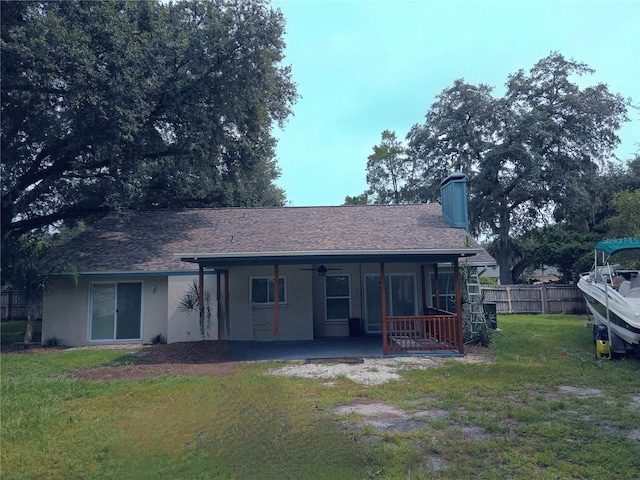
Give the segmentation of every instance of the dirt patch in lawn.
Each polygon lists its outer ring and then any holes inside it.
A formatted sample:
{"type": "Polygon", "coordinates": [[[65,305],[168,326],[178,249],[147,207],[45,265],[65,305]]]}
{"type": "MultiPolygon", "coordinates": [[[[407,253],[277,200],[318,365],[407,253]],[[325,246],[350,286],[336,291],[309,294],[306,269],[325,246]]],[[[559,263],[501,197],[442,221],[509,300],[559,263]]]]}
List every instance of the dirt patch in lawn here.
{"type": "Polygon", "coordinates": [[[199,342],[181,342],[148,346],[137,349],[122,365],[98,367],[76,371],[73,375],[86,380],[99,381],[128,380],[142,380],[152,378],[174,376],[214,376],[218,377],[231,376],[236,372],[239,362],[228,362],[229,351],[227,342],[213,341],[201,341],[199,342]]]}

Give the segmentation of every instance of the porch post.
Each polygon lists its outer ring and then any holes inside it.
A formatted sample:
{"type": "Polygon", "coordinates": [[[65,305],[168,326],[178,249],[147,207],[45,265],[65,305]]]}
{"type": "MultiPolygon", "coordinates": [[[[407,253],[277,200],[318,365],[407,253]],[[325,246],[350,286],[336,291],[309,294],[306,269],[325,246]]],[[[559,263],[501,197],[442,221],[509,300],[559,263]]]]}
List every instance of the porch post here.
{"type": "Polygon", "coordinates": [[[427,315],[427,301],[426,292],[425,271],[425,267],[423,263],[421,266],[421,288],[422,304],[423,308],[422,311],[423,315],[427,315]]]}
{"type": "Polygon", "coordinates": [[[279,325],[279,266],[274,264],[274,320],[273,331],[274,337],[278,333],[279,325]]]}
{"type": "Polygon", "coordinates": [[[386,287],[385,272],[384,263],[380,263],[381,293],[381,308],[382,324],[383,346],[383,355],[387,355],[388,351],[387,328],[387,316],[386,293],[386,287]]]}
{"type": "Polygon", "coordinates": [[[202,264],[199,264],[199,272],[198,295],[198,299],[200,319],[200,327],[204,327],[205,310],[204,303],[204,268],[202,264]]]}
{"type": "Polygon", "coordinates": [[[440,303],[440,296],[439,279],[439,275],[438,264],[436,263],[434,264],[433,265],[434,271],[435,293],[435,308],[439,309],[441,308],[440,303]]]}
{"type": "Polygon", "coordinates": [[[456,319],[457,327],[456,338],[458,345],[459,353],[464,354],[463,326],[462,323],[462,289],[458,257],[454,261],[454,276],[455,280],[456,300],[456,313],[457,321],[456,319]]]}
{"type": "Polygon", "coordinates": [[[223,324],[224,320],[222,317],[221,292],[221,272],[218,270],[216,270],[216,297],[217,311],[218,333],[218,340],[223,339],[224,335],[224,328],[223,324]]]}
{"type": "Polygon", "coordinates": [[[224,295],[225,317],[224,329],[227,337],[230,336],[230,319],[229,296],[229,270],[227,269],[224,273],[224,295]]]}

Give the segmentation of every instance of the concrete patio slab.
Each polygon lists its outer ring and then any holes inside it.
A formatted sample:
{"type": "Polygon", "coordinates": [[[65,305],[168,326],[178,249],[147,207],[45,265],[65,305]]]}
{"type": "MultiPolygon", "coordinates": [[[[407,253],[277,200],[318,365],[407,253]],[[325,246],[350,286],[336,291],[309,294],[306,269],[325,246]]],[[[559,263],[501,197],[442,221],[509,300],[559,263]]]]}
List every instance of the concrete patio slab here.
{"type": "MultiPolygon", "coordinates": [[[[321,359],[359,357],[366,358],[383,358],[382,340],[381,336],[367,336],[358,337],[320,337],[312,340],[298,341],[229,341],[229,360],[234,361],[267,361],[321,359]]],[[[401,356],[434,356],[443,357],[462,356],[456,351],[440,351],[395,352],[385,357],[401,356]]]]}

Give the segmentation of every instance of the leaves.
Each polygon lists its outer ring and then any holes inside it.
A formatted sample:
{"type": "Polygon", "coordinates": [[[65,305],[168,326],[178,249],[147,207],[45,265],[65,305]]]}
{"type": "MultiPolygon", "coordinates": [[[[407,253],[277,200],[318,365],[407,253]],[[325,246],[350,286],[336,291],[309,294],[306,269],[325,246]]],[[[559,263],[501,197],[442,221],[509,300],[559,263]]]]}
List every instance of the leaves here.
{"type": "MultiPolygon", "coordinates": [[[[400,162],[393,170],[400,173],[397,179],[388,171],[385,177],[379,173],[378,164],[368,163],[369,194],[388,200],[395,191],[388,185],[411,185],[411,194],[401,197],[406,201],[438,201],[441,182],[455,170],[465,173],[468,181],[470,226],[473,233],[494,240],[494,254],[501,268],[501,282],[507,284],[516,281],[520,267],[510,270],[521,261],[514,239],[549,223],[567,220],[583,232],[591,228],[601,219],[609,194],[600,175],[607,172],[619,141],[616,133],[621,124],[626,121],[630,100],[609,92],[607,85],[598,84],[582,88],[575,78],[593,73],[588,66],[554,52],[537,62],[528,72],[521,70],[507,77],[505,97],[494,98],[492,88],[486,85],[471,85],[460,79],[440,94],[427,113],[423,124],[413,125],[407,136],[406,159],[390,156],[400,162]]],[[[625,183],[616,177],[616,184],[625,183]]]]}
{"type": "Polygon", "coordinates": [[[411,182],[411,177],[406,160],[405,150],[397,138],[395,132],[387,130],[382,132],[380,145],[373,147],[374,153],[368,157],[366,179],[369,186],[367,196],[371,196],[373,203],[380,204],[386,204],[390,203],[397,204],[404,203],[405,191],[411,182]]]}
{"type": "Polygon", "coordinates": [[[610,238],[640,237],[640,189],[632,191],[623,190],[617,193],[612,197],[611,204],[616,213],[613,217],[609,218],[607,222],[609,229],[609,234],[610,238]]]}
{"type": "Polygon", "coordinates": [[[149,208],[191,206],[283,205],[284,193],[272,183],[278,176],[271,126],[285,122],[297,97],[289,67],[283,64],[284,19],[279,11],[270,9],[265,1],[191,1],[168,3],[152,0],[141,2],[2,2],[2,219],[3,238],[14,236],[64,220],[122,208],[149,208]]]}

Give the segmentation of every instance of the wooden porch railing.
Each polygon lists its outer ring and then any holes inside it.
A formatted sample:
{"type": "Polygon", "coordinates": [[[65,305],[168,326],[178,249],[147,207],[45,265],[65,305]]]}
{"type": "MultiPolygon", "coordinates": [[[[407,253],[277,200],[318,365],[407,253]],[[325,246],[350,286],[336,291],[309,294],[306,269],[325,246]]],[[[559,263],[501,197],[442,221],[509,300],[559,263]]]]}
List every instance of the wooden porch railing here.
{"type": "Polygon", "coordinates": [[[463,354],[463,338],[459,319],[456,315],[439,310],[438,313],[420,316],[393,316],[385,318],[383,328],[384,335],[383,344],[383,354],[391,352],[400,351],[456,350],[463,354]]]}

